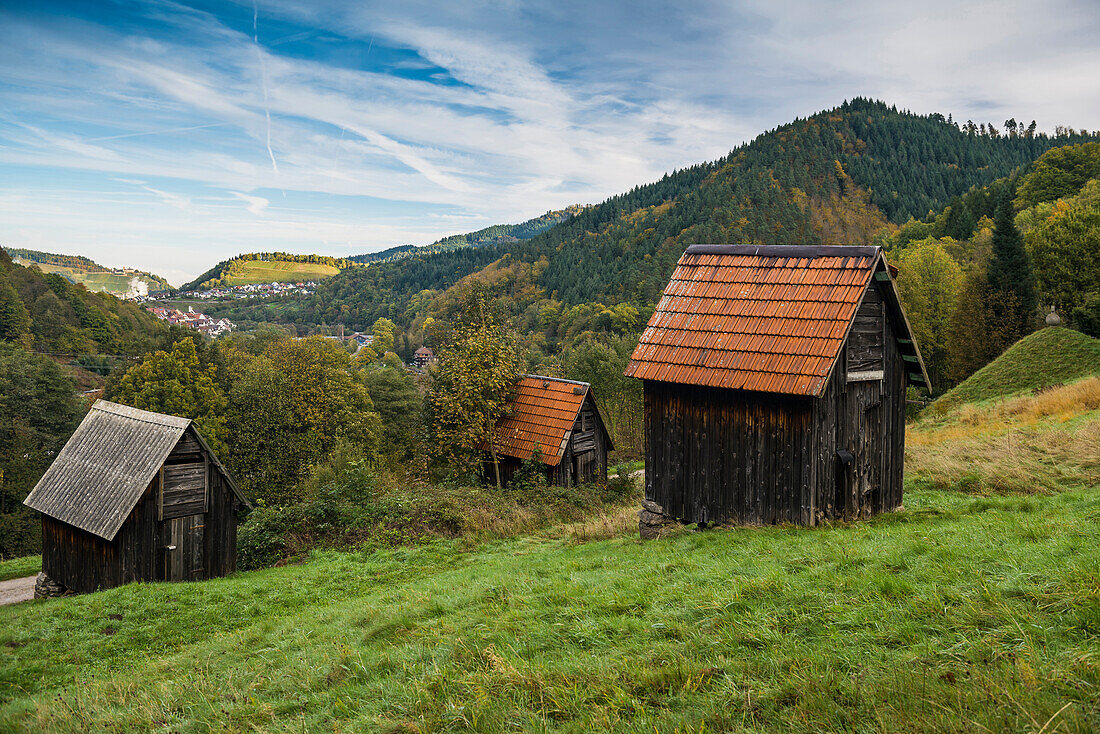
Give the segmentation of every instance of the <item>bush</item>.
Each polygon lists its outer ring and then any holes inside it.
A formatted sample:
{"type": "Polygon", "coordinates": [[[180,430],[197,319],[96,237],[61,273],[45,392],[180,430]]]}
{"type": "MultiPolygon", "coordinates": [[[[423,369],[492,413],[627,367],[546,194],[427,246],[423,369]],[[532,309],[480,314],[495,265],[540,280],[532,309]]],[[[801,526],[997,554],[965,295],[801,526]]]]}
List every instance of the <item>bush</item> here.
{"type": "Polygon", "coordinates": [[[305,480],[297,494],[309,499],[289,507],[258,507],[241,526],[238,535],[238,565],[242,570],[258,568],[303,554],[313,548],[360,549],[424,544],[442,538],[461,538],[468,543],[479,543],[536,531],[555,523],[577,521],[609,504],[621,504],[637,491],[627,472],[607,483],[564,488],[547,484],[543,467],[527,467],[521,482],[499,489],[482,485],[436,484],[405,475],[399,475],[338,453],[305,480]]]}
{"type": "Polygon", "coordinates": [[[237,548],[238,554],[238,568],[242,570],[250,570],[273,565],[288,554],[288,537],[300,523],[301,512],[293,508],[259,507],[250,512],[246,520],[238,528],[237,548]]]}

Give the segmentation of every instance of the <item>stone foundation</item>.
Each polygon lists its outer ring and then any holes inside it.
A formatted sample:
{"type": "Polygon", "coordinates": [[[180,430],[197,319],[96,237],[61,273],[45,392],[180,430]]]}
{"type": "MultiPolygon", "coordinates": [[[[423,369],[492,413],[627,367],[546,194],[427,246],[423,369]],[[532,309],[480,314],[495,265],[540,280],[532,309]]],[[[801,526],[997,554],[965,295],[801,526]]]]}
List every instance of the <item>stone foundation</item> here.
{"type": "Polygon", "coordinates": [[[640,535],[643,540],[651,540],[661,536],[665,527],[674,523],[674,519],[666,515],[662,507],[651,500],[643,500],[642,508],[639,512],[639,527],[640,535]]]}
{"type": "Polygon", "coordinates": [[[40,572],[37,577],[34,592],[34,598],[39,599],[66,596],[74,593],[63,585],[47,576],[44,572],[40,572]]]}

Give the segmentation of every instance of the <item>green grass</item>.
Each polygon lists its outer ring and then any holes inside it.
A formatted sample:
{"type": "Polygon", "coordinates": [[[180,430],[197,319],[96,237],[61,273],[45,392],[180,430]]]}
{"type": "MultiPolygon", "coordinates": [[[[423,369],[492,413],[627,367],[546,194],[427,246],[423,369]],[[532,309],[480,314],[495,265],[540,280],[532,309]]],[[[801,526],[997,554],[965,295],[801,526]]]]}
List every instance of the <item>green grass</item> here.
{"type": "Polygon", "coordinates": [[[1048,327],[1032,334],[1013,345],[999,357],[935,401],[928,410],[934,413],[944,413],[965,403],[976,403],[1069,382],[1091,375],[1100,374],[1100,340],[1063,327],[1048,327]]]}
{"type": "Polygon", "coordinates": [[[17,578],[21,578],[37,574],[42,568],[41,556],[28,556],[4,561],[0,561],[0,581],[4,581],[17,578]]]}
{"type": "Polygon", "coordinates": [[[452,541],[365,554],[321,553],[305,563],[196,584],[141,584],[80,597],[0,608],[0,727],[14,730],[529,731],[1095,731],[1100,725],[1100,494],[1095,486],[1044,496],[977,498],[962,494],[916,491],[906,495],[906,511],[855,524],[809,529],[776,527],[679,534],[642,545],[632,532],[590,544],[538,535],[463,551],[452,541]]]}
{"type": "Polygon", "coordinates": [[[237,264],[241,272],[229,274],[225,277],[226,285],[239,285],[259,283],[313,281],[320,280],[337,274],[339,270],[335,267],[323,264],[249,260],[237,264]]]}

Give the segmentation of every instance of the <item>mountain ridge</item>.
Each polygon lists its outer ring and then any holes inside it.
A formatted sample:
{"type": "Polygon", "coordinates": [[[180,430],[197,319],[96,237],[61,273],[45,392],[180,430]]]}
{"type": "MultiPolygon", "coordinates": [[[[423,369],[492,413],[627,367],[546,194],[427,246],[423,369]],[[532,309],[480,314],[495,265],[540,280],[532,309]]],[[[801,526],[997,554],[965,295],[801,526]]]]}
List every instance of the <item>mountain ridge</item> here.
{"type": "MultiPolygon", "coordinates": [[[[688,245],[699,243],[869,243],[877,234],[944,208],[954,198],[1031,163],[1049,149],[1093,139],[1076,133],[1059,137],[1027,133],[1002,136],[960,128],[939,114],[919,115],[876,101],[860,98],[763,133],[719,159],[680,169],[583,210],[532,238],[516,243],[432,253],[414,253],[398,260],[346,271],[324,283],[312,297],[289,299],[264,313],[265,318],[297,323],[344,323],[364,328],[383,315],[408,327],[448,307],[438,301],[449,288],[502,259],[525,264],[525,274],[503,276],[498,285],[516,291],[515,277],[527,278],[528,299],[515,308],[530,309],[539,298],[559,311],[567,305],[628,303],[643,311],[655,303],[677,259],[688,245]]],[[[530,312],[522,318],[525,328],[537,327],[538,317],[530,312]]]]}

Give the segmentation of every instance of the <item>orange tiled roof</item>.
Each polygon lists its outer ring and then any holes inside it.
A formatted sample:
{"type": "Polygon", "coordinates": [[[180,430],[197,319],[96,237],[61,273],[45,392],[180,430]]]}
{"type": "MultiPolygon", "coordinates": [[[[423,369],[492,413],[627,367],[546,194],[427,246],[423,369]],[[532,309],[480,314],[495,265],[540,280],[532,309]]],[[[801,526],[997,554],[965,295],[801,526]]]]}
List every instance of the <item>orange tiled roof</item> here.
{"type": "Polygon", "coordinates": [[[626,370],[626,375],[650,380],[777,393],[820,396],[862,296],[881,258],[879,247],[803,246],[696,245],[688,248],[680,260],[626,370]]]}
{"type": "Polygon", "coordinates": [[[513,412],[498,423],[496,431],[498,452],[515,458],[531,459],[537,444],[540,449],[542,462],[551,466],[559,465],[565,447],[567,435],[573,426],[589,388],[589,384],[535,375],[527,375],[518,382],[512,401],[513,412]]]}

